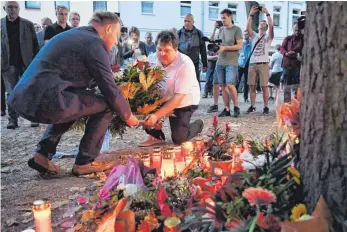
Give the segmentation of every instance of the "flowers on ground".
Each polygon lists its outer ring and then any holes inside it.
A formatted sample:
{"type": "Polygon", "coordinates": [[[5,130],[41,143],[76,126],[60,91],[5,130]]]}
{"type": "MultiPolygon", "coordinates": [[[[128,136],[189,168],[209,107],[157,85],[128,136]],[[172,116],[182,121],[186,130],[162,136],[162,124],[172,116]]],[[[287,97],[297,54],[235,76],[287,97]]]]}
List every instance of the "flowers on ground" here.
{"type": "Polygon", "coordinates": [[[290,180],[292,178],[299,186],[300,182],[300,179],[301,175],[299,171],[294,167],[289,167],[288,170],[288,175],[286,176],[287,180],[290,180]]]}
{"type": "Polygon", "coordinates": [[[242,194],[242,196],[248,200],[250,204],[250,205],[254,206],[255,205],[260,206],[264,205],[267,206],[274,202],[276,202],[276,195],[270,191],[259,187],[257,188],[253,188],[253,187],[245,190],[242,194]]]}
{"type": "Polygon", "coordinates": [[[299,220],[301,216],[303,216],[307,214],[307,210],[305,205],[303,204],[299,204],[294,207],[293,206],[292,213],[291,217],[290,217],[292,221],[297,221],[299,220]]]}

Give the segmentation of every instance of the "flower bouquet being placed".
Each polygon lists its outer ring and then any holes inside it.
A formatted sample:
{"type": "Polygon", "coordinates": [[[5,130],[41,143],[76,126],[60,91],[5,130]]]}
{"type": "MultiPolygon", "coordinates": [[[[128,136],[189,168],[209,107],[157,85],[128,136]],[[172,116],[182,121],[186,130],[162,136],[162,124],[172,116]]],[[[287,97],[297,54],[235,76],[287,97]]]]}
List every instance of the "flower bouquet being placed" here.
{"type": "MultiPolygon", "coordinates": [[[[112,66],[112,70],[114,73],[114,80],[127,100],[134,115],[139,119],[144,119],[146,115],[148,115],[156,111],[163,102],[163,98],[165,90],[165,83],[164,78],[165,72],[163,68],[159,66],[151,66],[147,61],[137,60],[137,61],[130,63],[122,70],[117,66],[112,66]]],[[[109,128],[112,135],[118,134],[122,137],[126,129],[126,124],[118,115],[114,115],[109,128]]],[[[74,124],[73,128],[76,129],[83,128],[88,119],[84,118],[74,124]]]]}

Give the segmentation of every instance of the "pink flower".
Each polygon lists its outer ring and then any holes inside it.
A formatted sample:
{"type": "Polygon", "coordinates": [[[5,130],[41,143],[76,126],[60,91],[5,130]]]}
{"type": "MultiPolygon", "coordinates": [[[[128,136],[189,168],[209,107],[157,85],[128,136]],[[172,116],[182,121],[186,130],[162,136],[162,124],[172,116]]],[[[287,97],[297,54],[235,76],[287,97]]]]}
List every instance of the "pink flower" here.
{"type": "Polygon", "coordinates": [[[217,115],[215,115],[213,116],[212,125],[215,127],[217,127],[219,122],[218,121],[217,115]]]}
{"type": "Polygon", "coordinates": [[[226,122],[225,127],[226,132],[230,132],[231,130],[231,129],[228,123],[227,124],[226,122]]]}
{"type": "Polygon", "coordinates": [[[100,190],[99,194],[99,198],[103,199],[107,199],[110,195],[109,191],[108,190],[103,188],[103,189],[100,190]]]}
{"type": "Polygon", "coordinates": [[[256,205],[259,206],[265,205],[267,206],[271,204],[272,202],[276,202],[276,195],[270,191],[259,187],[255,188],[251,187],[251,188],[246,189],[242,194],[243,197],[247,199],[252,206],[256,205]]]}

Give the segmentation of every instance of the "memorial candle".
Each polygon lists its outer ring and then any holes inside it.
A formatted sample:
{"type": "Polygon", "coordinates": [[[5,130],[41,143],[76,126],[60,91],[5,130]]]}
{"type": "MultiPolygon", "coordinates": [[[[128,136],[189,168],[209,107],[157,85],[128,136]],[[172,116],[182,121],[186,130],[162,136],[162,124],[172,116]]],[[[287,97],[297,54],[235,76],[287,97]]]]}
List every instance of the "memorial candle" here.
{"type": "Polygon", "coordinates": [[[162,159],[161,148],[159,147],[155,147],[154,146],[153,151],[151,155],[151,167],[156,169],[157,174],[160,175],[161,173],[162,159]]]}
{"type": "Polygon", "coordinates": [[[49,201],[42,200],[38,200],[33,202],[32,210],[33,210],[35,225],[35,231],[38,232],[52,232],[51,221],[51,206],[49,202],[49,201]]]}
{"type": "Polygon", "coordinates": [[[182,156],[186,156],[187,155],[192,151],[194,150],[194,146],[192,142],[189,141],[187,142],[182,143],[181,148],[181,152],[182,156]]]}
{"type": "Polygon", "coordinates": [[[196,140],[194,146],[196,151],[200,153],[203,151],[204,151],[205,147],[204,145],[204,141],[202,140],[196,140]]]}

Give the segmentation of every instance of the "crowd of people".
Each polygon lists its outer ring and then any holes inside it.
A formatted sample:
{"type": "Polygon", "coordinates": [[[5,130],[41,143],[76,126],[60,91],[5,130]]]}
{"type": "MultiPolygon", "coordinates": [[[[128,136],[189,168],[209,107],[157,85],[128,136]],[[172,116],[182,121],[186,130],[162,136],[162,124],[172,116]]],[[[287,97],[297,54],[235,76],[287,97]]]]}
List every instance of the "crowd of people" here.
{"type": "MultiPolygon", "coordinates": [[[[266,8],[255,6],[251,9],[246,28],[243,33],[240,27],[234,25],[231,10],[225,9],[220,12],[221,21],[215,23],[210,40],[222,40],[215,51],[207,49],[203,33],[194,26],[194,18],[192,14],[184,16],[184,26],[178,30],[174,28],[160,32],[154,42],[151,32],[146,33],[144,42],[140,41],[140,30],[135,27],[125,28],[116,14],[106,11],[94,12],[87,26],[79,26],[80,16],[77,12],[71,12],[64,6],[56,6],[57,21],[53,24],[50,18],[43,18],[41,22],[41,30],[31,22],[19,16],[19,4],[14,1],[8,1],[3,5],[7,15],[1,19],[1,41],[2,55],[1,76],[6,88],[9,119],[7,129],[17,129],[19,116],[31,121],[31,126],[36,127],[41,123],[48,124],[46,130],[38,144],[33,157],[27,162],[30,167],[40,172],[59,172],[60,168],[51,162],[51,157],[54,153],[62,135],[81,117],[89,117],[72,173],[78,175],[107,170],[115,164],[111,161],[101,161],[94,159],[99,155],[104,136],[114,113],[120,116],[130,127],[143,124],[149,137],[139,146],[151,146],[165,141],[163,133],[157,133],[155,127],[159,120],[174,112],[175,116],[169,116],[172,140],[176,145],[191,139],[202,131],[204,125],[201,119],[191,122],[192,115],[199,105],[201,96],[200,83],[200,61],[202,65],[202,71],[206,72],[207,80],[204,97],[212,90],[215,102],[208,112],[218,112],[218,98],[221,90],[224,104],[224,108],[219,117],[231,116],[231,101],[233,105],[233,116],[240,117],[240,109],[238,105],[238,89],[243,88],[245,102],[248,100],[248,88],[250,92],[251,104],[246,113],[255,112],[256,88],[257,84],[262,88],[264,103],[263,113],[268,115],[269,79],[277,91],[282,78],[285,85],[285,99],[290,99],[291,88],[299,82],[302,42],[302,37],[296,25],[292,36],[286,37],[281,46],[277,46],[277,52],[272,56],[270,64],[272,71],[270,78],[268,50],[274,37],[272,18],[266,8]],[[111,66],[116,64],[121,66],[130,60],[135,60],[145,56],[151,64],[161,65],[166,72],[164,104],[158,111],[147,116],[144,121],[139,121],[132,113],[128,103],[114,81],[111,66]],[[251,29],[252,19],[258,11],[266,15],[267,19],[260,22],[258,34],[251,29]],[[97,86],[101,95],[90,90],[97,86]]],[[[6,114],[2,104],[2,117],[6,114]]]]}

